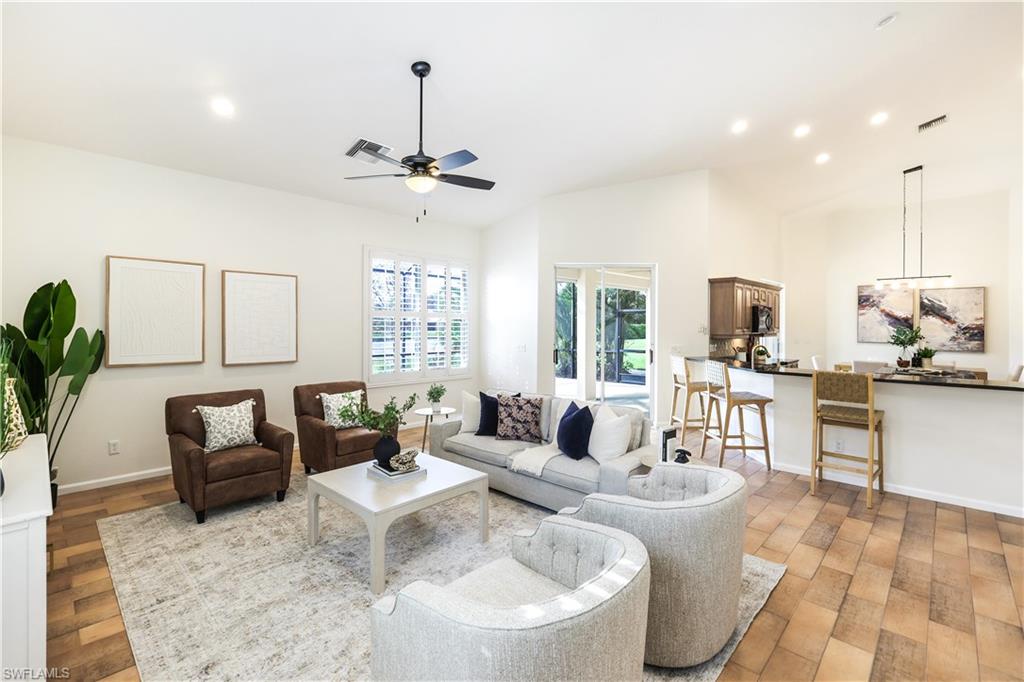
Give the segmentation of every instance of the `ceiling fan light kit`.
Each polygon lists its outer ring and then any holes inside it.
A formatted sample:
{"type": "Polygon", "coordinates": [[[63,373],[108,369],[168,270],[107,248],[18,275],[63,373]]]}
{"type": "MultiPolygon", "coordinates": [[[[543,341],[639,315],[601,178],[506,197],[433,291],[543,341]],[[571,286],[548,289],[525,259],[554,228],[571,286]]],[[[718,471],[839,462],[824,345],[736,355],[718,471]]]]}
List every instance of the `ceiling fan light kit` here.
{"type": "Polygon", "coordinates": [[[361,138],[350,148],[346,155],[355,158],[361,158],[371,163],[382,161],[401,168],[407,172],[346,177],[350,180],[391,177],[402,177],[409,189],[420,194],[426,194],[433,190],[439,182],[476,189],[489,190],[496,184],[492,181],[448,173],[446,172],[470,164],[478,159],[474,154],[465,149],[436,158],[426,155],[423,150],[423,84],[431,69],[430,64],[424,61],[417,61],[411,65],[412,72],[419,80],[419,127],[418,148],[417,153],[403,157],[400,161],[389,156],[390,148],[361,138]]]}

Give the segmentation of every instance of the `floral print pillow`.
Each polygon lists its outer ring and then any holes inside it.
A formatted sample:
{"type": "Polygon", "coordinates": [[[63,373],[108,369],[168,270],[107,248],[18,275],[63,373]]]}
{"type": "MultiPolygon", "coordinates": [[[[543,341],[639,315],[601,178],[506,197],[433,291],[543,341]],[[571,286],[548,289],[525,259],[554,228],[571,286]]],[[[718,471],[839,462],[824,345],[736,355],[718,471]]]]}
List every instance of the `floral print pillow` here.
{"type": "Polygon", "coordinates": [[[359,425],[355,422],[350,423],[341,419],[339,412],[342,407],[350,402],[354,402],[357,406],[362,400],[362,390],[332,394],[322,393],[318,395],[323,405],[324,415],[324,420],[329,424],[336,429],[344,429],[353,427],[359,425]]]}
{"type": "Polygon", "coordinates": [[[537,443],[542,442],[541,418],[543,402],[543,397],[521,397],[499,394],[498,399],[498,424],[496,438],[502,440],[516,440],[537,443]]]}
{"type": "Polygon", "coordinates": [[[254,431],[254,420],[253,407],[256,400],[248,399],[237,404],[225,407],[199,406],[195,408],[203,419],[206,435],[204,450],[208,453],[240,446],[258,444],[254,431]]]}

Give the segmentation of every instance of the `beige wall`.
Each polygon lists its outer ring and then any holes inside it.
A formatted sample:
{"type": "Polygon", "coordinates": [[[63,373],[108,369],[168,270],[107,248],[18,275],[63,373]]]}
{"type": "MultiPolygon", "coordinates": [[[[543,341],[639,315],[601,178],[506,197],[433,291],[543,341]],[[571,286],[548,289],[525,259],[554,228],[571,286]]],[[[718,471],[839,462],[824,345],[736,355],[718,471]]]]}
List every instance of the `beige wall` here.
{"type": "MultiPolygon", "coordinates": [[[[786,352],[808,363],[811,354],[824,354],[828,363],[867,359],[893,362],[897,350],[888,344],[858,343],[856,331],[856,286],[874,283],[875,278],[901,274],[900,207],[898,202],[865,202],[858,206],[825,207],[783,218],[781,246],[783,266],[781,276],[789,291],[785,321],[789,333],[786,352]]],[[[993,378],[1004,379],[1020,360],[1019,302],[1021,293],[1019,217],[1014,219],[1010,192],[1000,190],[926,200],[924,216],[925,241],[924,256],[925,272],[954,275],[953,286],[984,286],[986,290],[986,344],[984,353],[939,352],[935,363],[985,368],[993,378]]],[[[908,235],[908,273],[919,272],[917,225],[908,235]]]]}
{"type": "MultiPolygon", "coordinates": [[[[168,395],[248,387],[264,388],[271,421],[293,430],[291,389],[294,385],[314,381],[357,378],[362,374],[362,301],[363,245],[380,246],[462,258],[478,267],[479,231],[429,222],[417,225],[412,216],[398,216],[15,138],[3,138],[3,318],[18,324],[29,295],[42,283],[67,277],[78,296],[78,324],[91,329],[104,326],[104,257],[109,254],[197,261],[206,263],[206,363],[194,365],[102,369],[91,378],[57,458],[62,485],[136,474],[169,465],[163,421],[163,401],[168,395]],[[226,268],[289,273],[299,275],[299,363],[225,368],[220,359],[220,269],[226,268]],[[120,440],[121,455],[107,456],[107,441],[120,440]]],[[[371,402],[380,403],[393,393],[402,396],[417,390],[425,406],[425,384],[370,390],[371,402]]],[[[475,389],[476,378],[449,382],[448,404],[458,406],[461,388],[475,389]]]]}

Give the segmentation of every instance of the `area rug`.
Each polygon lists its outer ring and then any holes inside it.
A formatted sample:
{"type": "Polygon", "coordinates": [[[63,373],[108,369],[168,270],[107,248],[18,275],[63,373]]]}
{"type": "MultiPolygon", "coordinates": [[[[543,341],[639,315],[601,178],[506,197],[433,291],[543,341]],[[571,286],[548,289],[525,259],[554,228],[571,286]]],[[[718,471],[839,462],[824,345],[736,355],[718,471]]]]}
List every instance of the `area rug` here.
{"type": "MultiPolygon", "coordinates": [[[[328,501],[321,501],[321,543],[311,548],[306,541],[306,476],[295,475],[285,501],[279,504],[269,497],[210,511],[205,524],[197,525],[188,506],[176,503],[106,518],[98,522],[101,539],[139,674],[145,680],[223,679],[228,680],[368,680],[370,651],[369,608],[379,597],[369,590],[368,536],[362,520],[328,501]]],[[[418,579],[443,584],[508,553],[509,539],[516,530],[533,528],[551,512],[493,491],[490,497],[491,541],[479,544],[476,496],[463,496],[397,520],[388,531],[386,556],[387,595],[418,579]]],[[[693,668],[677,670],[646,668],[645,677],[714,681],[784,572],[786,567],[746,555],[739,628],[724,650],[711,661],[693,668]]]]}

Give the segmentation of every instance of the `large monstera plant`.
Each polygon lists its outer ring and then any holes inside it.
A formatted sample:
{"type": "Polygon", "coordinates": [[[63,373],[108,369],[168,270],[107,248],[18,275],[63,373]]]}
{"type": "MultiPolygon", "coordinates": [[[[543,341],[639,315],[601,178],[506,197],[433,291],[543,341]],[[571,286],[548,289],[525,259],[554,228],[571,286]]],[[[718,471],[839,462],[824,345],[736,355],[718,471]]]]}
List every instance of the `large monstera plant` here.
{"type": "Polygon", "coordinates": [[[96,329],[91,336],[83,327],[75,328],[76,299],[69,283],[65,279],[57,284],[48,283],[39,288],[31,297],[24,313],[22,330],[11,324],[4,325],[2,333],[11,345],[10,374],[16,378],[17,396],[30,433],[45,433],[48,438],[50,471],[53,479],[53,464],[64,434],[77,406],[88,377],[99,369],[104,353],[105,339],[102,331],[96,329]]]}

